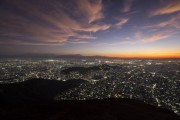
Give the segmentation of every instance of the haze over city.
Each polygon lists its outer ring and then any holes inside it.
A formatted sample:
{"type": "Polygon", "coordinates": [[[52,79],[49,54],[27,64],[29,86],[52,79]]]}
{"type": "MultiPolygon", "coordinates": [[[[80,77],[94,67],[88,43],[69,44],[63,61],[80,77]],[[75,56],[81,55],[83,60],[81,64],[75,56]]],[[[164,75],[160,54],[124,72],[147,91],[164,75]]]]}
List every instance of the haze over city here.
{"type": "Polygon", "coordinates": [[[180,0],[31,0],[27,1],[23,0],[1,0],[0,3],[0,55],[10,55],[33,54],[53,54],[57,55],[74,54],[80,54],[86,56],[92,56],[96,55],[103,56],[127,58],[137,57],[138,58],[180,58],[180,16],[180,0]]]}

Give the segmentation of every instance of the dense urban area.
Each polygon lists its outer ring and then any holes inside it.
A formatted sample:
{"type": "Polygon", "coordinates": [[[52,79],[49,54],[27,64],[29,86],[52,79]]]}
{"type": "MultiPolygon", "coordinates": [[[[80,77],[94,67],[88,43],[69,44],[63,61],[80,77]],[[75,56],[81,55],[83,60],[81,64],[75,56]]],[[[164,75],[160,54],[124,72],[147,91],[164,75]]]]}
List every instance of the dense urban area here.
{"type": "Polygon", "coordinates": [[[144,101],[144,102],[168,109],[173,111],[180,116],[180,59],[151,59],[153,60],[145,59],[0,59],[0,84],[6,84],[21,83],[30,79],[37,78],[62,81],[65,82],[71,79],[76,80],[82,79],[88,82],[84,82],[77,87],[63,92],[58,94],[54,98],[54,100],[84,100],[93,99],[116,98],[125,98],[136,99],[144,101]]]}

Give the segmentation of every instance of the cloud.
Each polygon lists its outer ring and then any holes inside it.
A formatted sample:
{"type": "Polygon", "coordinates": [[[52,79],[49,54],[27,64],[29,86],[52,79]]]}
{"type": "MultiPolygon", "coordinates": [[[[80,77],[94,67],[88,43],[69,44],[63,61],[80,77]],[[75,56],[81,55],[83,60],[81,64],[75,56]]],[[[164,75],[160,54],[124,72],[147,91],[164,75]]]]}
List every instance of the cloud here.
{"type": "Polygon", "coordinates": [[[180,21],[179,23],[180,19],[180,14],[176,14],[178,15],[175,15],[171,17],[166,20],[164,20],[160,22],[154,23],[144,26],[140,27],[140,29],[144,30],[153,31],[151,32],[155,31],[154,32],[159,30],[162,29],[170,30],[174,32],[175,34],[180,28],[180,21]]]}
{"type": "MultiPolygon", "coordinates": [[[[97,38],[95,37],[90,35],[82,34],[77,34],[72,37],[74,37],[80,40],[83,39],[90,39],[93,40],[97,38]]],[[[74,39],[73,38],[73,40],[74,40],[74,39]]],[[[75,38],[75,40],[76,40],[76,39],[75,38]]]]}
{"type": "Polygon", "coordinates": [[[145,36],[142,32],[138,31],[134,33],[134,39],[140,42],[146,43],[150,42],[154,42],[165,39],[171,37],[174,33],[172,31],[168,30],[164,31],[161,31],[157,32],[157,31],[153,33],[146,35],[145,36]]]}
{"type": "Polygon", "coordinates": [[[165,21],[159,23],[157,26],[162,27],[167,27],[165,26],[172,27],[178,29],[180,29],[180,14],[179,14],[175,16],[174,16],[171,18],[165,21]]]}
{"type": "Polygon", "coordinates": [[[76,0],[77,5],[79,9],[80,10],[82,15],[86,16],[86,20],[87,19],[89,23],[91,23],[104,17],[102,11],[103,9],[102,0],[93,0],[95,1],[89,0],[76,0]]]}
{"type": "Polygon", "coordinates": [[[118,28],[122,28],[122,26],[126,24],[129,20],[128,18],[121,18],[123,19],[119,19],[117,23],[114,25],[118,28]]]}
{"type": "Polygon", "coordinates": [[[32,1],[16,0],[13,1],[9,0],[2,0],[6,7],[1,8],[0,15],[5,17],[0,18],[0,34],[1,40],[0,44],[4,43],[8,40],[15,44],[35,45],[53,45],[74,44],[73,39],[79,39],[81,40],[75,43],[82,43],[86,40],[93,40],[97,38],[88,33],[93,32],[103,31],[109,29],[112,25],[98,21],[104,17],[103,12],[103,7],[102,0],[98,0],[94,1],[90,0],[80,0],[62,1],[64,0],[59,1],[55,0],[47,1],[43,1],[30,0],[32,1]],[[11,7],[13,9],[7,9],[11,7]],[[15,9],[15,11],[12,10],[15,9]]]}
{"type": "Polygon", "coordinates": [[[50,42],[52,43],[46,42],[39,42],[35,41],[37,42],[33,42],[23,41],[23,42],[20,40],[5,39],[2,40],[4,41],[0,41],[0,45],[6,45],[4,46],[8,45],[12,45],[10,46],[14,45],[17,46],[21,45],[36,46],[60,46],[64,45],[64,43],[58,42],[50,42]]]}
{"type": "Polygon", "coordinates": [[[151,11],[150,15],[153,16],[160,15],[169,14],[173,13],[178,12],[180,11],[180,0],[170,0],[167,2],[163,2],[163,4],[160,4],[162,5],[158,8],[152,11],[151,11]]]}
{"type": "Polygon", "coordinates": [[[86,41],[71,41],[67,43],[76,44],[85,44],[89,42],[86,41]]]}
{"type": "Polygon", "coordinates": [[[143,34],[139,31],[137,32],[135,32],[135,38],[137,39],[141,39],[142,35],[143,34]]]}
{"type": "Polygon", "coordinates": [[[141,39],[143,43],[144,42],[153,42],[167,38],[171,36],[170,33],[169,35],[167,31],[163,31],[163,32],[156,33],[149,36],[147,36],[141,39]]]}
{"type": "Polygon", "coordinates": [[[122,7],[121,12],[129,12],[130,11],[132,6],[133,0],[124,0],[123,9],[122,7]]]}
{"type": "Polygon", "coordinates": [[[94,24],[96,25],[91,25],[89,28],[88,26],[86,27],[77,28],[76,30],[88,32],[96,32],[100,30],[106,30],[110,28],[112,26],[109,24],[94,24]]]}

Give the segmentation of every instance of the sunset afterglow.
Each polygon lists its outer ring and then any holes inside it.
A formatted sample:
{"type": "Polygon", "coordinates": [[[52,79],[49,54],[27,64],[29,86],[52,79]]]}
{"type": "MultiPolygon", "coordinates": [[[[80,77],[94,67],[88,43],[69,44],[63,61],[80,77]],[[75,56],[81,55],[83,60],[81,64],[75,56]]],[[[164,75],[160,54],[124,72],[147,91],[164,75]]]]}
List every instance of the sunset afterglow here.
{"type": "Polygon", "coordinates": [[[86,56],[104,56],[126,58],[180,58],[180,0],[50,0],[46,1],[42,0],[1,0],[0,5],[0,55],[10,55],[33,54],[54,54],[58,55],[73,54],[80,54],[86,56]]]}

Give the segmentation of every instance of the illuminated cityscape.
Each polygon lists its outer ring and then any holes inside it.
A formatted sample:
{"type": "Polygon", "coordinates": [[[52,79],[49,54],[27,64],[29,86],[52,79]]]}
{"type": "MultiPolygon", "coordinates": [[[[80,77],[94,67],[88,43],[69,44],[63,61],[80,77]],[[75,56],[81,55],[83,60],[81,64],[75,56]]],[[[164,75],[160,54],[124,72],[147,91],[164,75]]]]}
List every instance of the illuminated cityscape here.
{"type": "Polygon", "coordinates": [[[106,120],[126,120],[130,119],[147,120],[170,120],[179,120],[180,114],[180,0],[0,0],[0,107],[0,119],[5,120],[17,119],[22,120],[61,120],[81,120],[80,117],[84,120],[106,120]]]}
{"type": "Polygon", "coordinates": [[[68,90],[56,95],[53,100],[84,100],[93,99],[116,98],[123,98],[138,99],[150,104],[152,104],[161,107],[167,108],[179,114],[180,110],[180,101],[179,97],[180,93],[180,82],[179,78],[180,74],[180,63],[179,59],[150,59],[152,60],[144,59],[102,59],[96,59],[92,60],[84,59],[1,59],[0,62],[1,67],[0,74],[0,84],[6,84],[22,82],[31,79],[38,78],[54,80],[65,81],[72,79],[76,80],[81,79],[88,81],[73,89],[68,90]]]}

